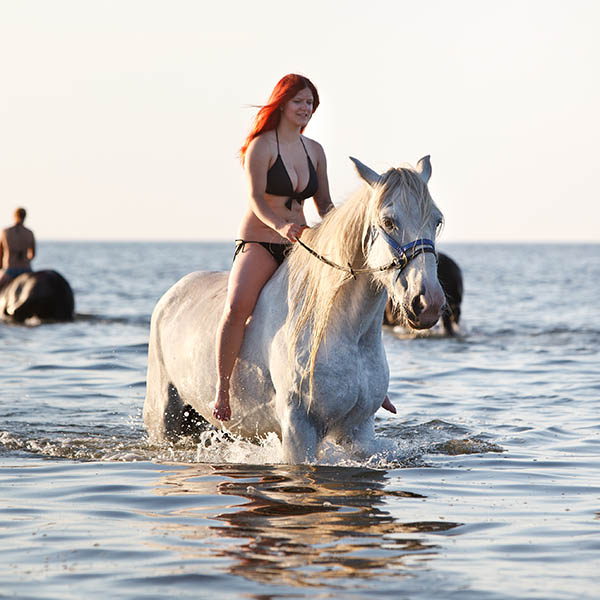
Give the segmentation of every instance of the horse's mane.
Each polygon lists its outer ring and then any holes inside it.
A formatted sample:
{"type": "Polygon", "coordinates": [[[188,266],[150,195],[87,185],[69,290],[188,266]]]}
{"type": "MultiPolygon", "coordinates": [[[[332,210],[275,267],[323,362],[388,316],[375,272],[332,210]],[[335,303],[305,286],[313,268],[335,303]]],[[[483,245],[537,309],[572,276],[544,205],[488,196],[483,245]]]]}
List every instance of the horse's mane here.
{"type": "MultiPolygon", "coordinates": [[[[409,195],[417,199],[424,222],[432,210],[433,202],[426,187],[417,172],[410,168],[388,170],[372,188],[365,184],[342,205],[331,210],[319,224],[303,232],[302,241],[318,253],[339,265],[361,268],[366,264],[370,226],[379,221],[379,212],[387,198],[400,198],[406,205],[409,195]]],[[[300,340],[307,343],[309,358],[305,373],[310,375],[311,384],[318,349],[323,341],[331,312],[339,292],[352,275],[346,272],[333,268],[311,255],[296,243],[287,260],[289,272],[289,308],[288,325],[291,331],[290,351],[293,355],[300,340]]]]}

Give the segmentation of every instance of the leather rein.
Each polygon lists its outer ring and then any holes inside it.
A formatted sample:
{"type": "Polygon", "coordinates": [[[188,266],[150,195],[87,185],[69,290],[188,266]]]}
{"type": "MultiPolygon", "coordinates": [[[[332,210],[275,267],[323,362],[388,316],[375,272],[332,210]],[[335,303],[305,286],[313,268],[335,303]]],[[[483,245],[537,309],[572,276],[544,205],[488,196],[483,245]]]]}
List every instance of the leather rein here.
{"type": "Polygon", "coordinates": [[[403,245],[398,242],[384,230],[380,227],[372,226],[370,233],[370,244],[372,244],[377,235],[381,235],[392,250],[395,258],[389,263],[379,267],[369,268],[354,268],[349,264],[346,266],[339,265],[320,254],[308,246],[297,237],[297,242],[313,256],[331,267],[348,273],[354,278],[358,275],[393,270],[398,270],[398,276],[406,268],[410,261],[423,253],[431,253],[435,255],[437,261],[437,254],[434,243],[431,239],[420,238],[403,245]]]}

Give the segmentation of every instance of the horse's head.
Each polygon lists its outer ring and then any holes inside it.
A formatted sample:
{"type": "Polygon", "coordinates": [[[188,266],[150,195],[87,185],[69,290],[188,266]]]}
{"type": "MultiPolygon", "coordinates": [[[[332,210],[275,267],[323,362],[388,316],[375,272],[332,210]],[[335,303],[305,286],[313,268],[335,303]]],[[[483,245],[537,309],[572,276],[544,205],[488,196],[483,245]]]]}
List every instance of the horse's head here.
{"type": "Polygon", "coordinates": [[[437,230],[442,222],[442,215],[429,194],[427,183],[431,175],[429,155],[419,160],[416,169],[405,167],[390,170],[380,175],[356,159],[352,158],[359,174],[371,187],[369,215],[366,220],[365,243],[366,264],[373,269],[396,261],[395,265],[374,274],[375,279],[385,287],[392,301],[399,311],[402,323],[413,329],[424,329],[432,327],[437,321],[445,304],[445,296],[437,276],[437,258],[434,245],[437,230]]]}

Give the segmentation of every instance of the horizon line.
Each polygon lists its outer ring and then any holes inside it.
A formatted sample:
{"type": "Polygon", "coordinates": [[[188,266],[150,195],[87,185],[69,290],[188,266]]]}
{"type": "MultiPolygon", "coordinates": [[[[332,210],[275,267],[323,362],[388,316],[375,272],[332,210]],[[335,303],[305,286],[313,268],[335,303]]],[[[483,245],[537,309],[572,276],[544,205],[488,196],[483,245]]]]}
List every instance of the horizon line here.
{"type": "MultiPolygon", "coordinates": [[[[54,238],[36,237],[36,242],[71,243],[229,243],[233,244],[234,240],[227,238],[209,239],[187,238],[181,238],[177,239],[173,238],[54,238]]],[[[492,239],[459,239],[439,240],[435,243],[442,245],[446,243],[467,244],[483,244],[487,243],[498,244],[594,244],[600,244],[600,239],[533,239],[529,238],[525,239],[506,239],[494,238],[492,239]]]]}

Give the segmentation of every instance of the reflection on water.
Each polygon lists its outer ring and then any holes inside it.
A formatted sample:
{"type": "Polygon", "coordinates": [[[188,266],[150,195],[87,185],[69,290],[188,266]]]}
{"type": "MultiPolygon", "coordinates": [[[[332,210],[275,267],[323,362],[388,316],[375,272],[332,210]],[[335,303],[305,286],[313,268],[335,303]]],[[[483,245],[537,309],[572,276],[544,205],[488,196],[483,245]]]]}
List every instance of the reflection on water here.
{"type": "Polygon", "coordinates": [[[410,492],[388,490],[389,479],[384,471],[316,466],[288,466],[194,465],[166,474],[155,491],[159,495],[194,495],[205,499],[216,494],[232,496],[232,503],[210,517],[223,525],[195,526],[193,519],[198,517],[198,508],[188,508],[178,512],[177,524],[167,525],[172,545],[174,532],[183,540],[180,550],[188,560],[195,551],[204,557],[208,554],[230,559],[230,572],[260,583],[282,584],[294,586],[318,586],[349,578],[397,577],[408,574],[409,570],[423,566],[437,552],[436,545],[424,541],[419,534],[433,534],[453,529],[461,524],[444,521],[400,522],[386,510],[386,496],[421,500],[426,497],[410,492]],[[207,544],[207,538],[216,538],[220,542],[207,544]]]}

